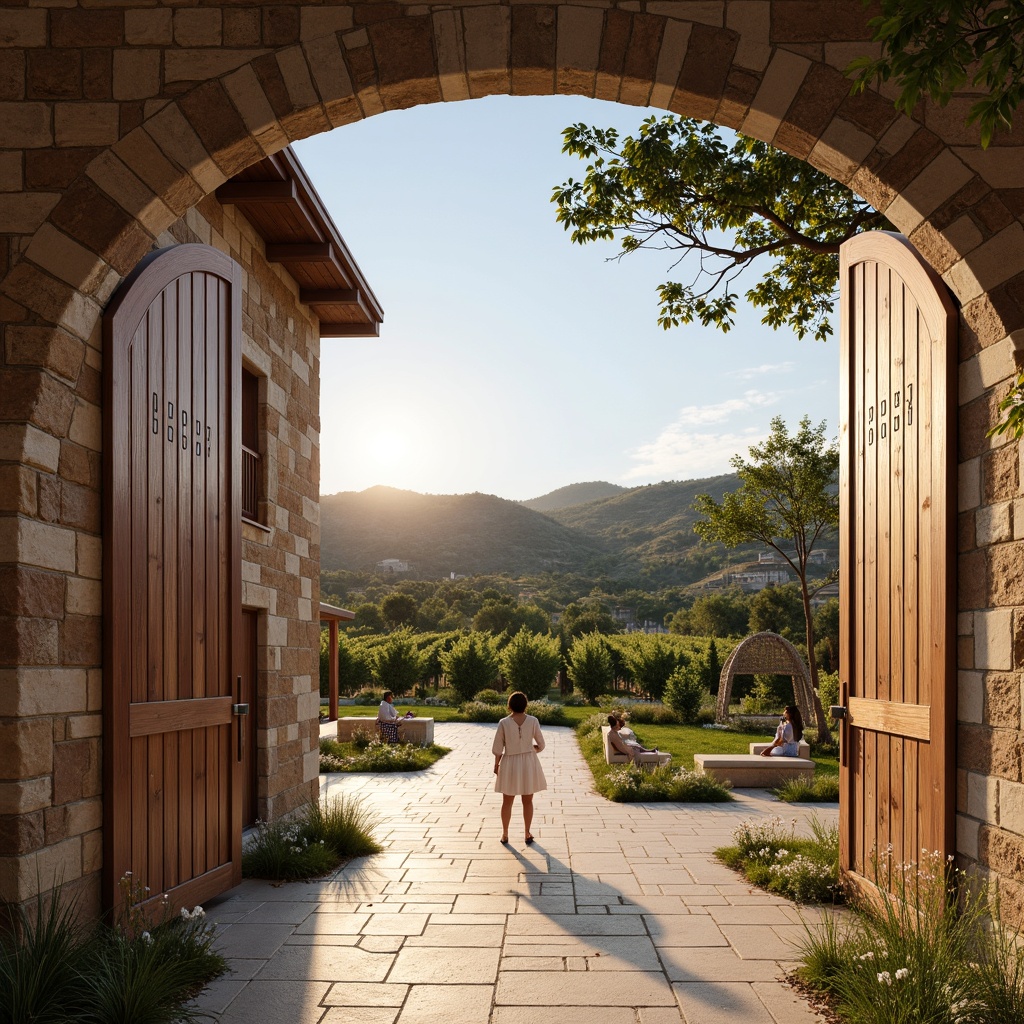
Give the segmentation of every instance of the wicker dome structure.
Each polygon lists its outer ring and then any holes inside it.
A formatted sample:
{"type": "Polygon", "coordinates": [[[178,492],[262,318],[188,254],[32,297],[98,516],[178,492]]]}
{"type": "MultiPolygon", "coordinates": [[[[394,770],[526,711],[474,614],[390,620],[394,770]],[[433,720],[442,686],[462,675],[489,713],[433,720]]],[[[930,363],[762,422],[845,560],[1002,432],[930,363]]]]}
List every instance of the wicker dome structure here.
{"type": "Polygon", "coordinates": [[[793,680],[795,702],[805,723],[814,721],[813,691],[808,669],[794,645],[780,635],[767,631],[754,634],[741,641],[730,654],[723,667],[720,678],[716,711],[716,722],[726,722],[729,718],[728,712],[734,677],[738,675],[759,674],[775,674],[790,675],[793,680]]]}

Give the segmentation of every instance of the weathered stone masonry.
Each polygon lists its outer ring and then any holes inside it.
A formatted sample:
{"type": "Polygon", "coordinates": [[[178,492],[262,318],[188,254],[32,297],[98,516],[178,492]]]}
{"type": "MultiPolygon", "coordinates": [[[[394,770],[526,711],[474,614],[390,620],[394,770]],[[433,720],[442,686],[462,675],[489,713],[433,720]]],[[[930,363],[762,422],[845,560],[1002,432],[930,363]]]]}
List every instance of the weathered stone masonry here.
{"type": "MultiPolygon", "coordinates": [[[[0,320],[4,323],[0,394],[0,898],[24,900],[57,865],[89,887],[99,857],[99,375],[98,320],[113,290],[157,239],[227,178],[285,143],[396,107],[488,95],[572,92],[708,118],[767,140],[850,184],[909,236],[961,302],[959,502],[959,852],[964,863],[1001,878],[1008,914],[1024,922],[1024,737],[1020,721],[1024,639],[1021,574],[1024,527],[1018,445],[985,435],[1017,364],[1024,323],[1024,199],[1020,126],[983,152],[963,117],[972,98],[958,95],[945,111],[923,106],[913,119],[894,113],[890,98],[873,92],[853,99],[840,69],[867,45],[863,8],[852,0],[594,0],[572,3],[316,3],[180,6],[89,0],[89,6],[9,6],[0,16],[0,320]]],[[[315,537],[288,526],[310,549],[288,554],[315,562],[315,537]]],[[[295,437],[296,475],[316,458],[295,437]]],[[[306,621],[282,611],[301,641],[306,621]]],[[[277,564],[263,568],[259,587],[274,582],[277,564]]],[[[301,690],[305,668],[285,668],[301,690]]],[[[309,341],[309,374],[316,376],[315,346],[309,341]]]]}

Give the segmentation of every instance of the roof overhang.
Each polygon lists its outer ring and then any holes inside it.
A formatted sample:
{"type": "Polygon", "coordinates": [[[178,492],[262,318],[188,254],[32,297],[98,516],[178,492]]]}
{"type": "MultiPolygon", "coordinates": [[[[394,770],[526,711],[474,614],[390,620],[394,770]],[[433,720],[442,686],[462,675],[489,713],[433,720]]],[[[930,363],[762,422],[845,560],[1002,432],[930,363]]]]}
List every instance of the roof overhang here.
{"type": "Polygon", "coordinates": [[[320,319],[320,337],[377,337],[384,312],[294,152],[289,147],[256,163],[221,186],[214,193],[221,203],[235,205],[265,241],[267,261],[281,263],[299,286],[299,298],[320,319]]]}
{"type": "Polygon", "coordinates": [[[329,604],[324,602],[320,602],[319,609],[319,615],[320,621],[350,621],[355,619],[355,612],[329,604]]]}

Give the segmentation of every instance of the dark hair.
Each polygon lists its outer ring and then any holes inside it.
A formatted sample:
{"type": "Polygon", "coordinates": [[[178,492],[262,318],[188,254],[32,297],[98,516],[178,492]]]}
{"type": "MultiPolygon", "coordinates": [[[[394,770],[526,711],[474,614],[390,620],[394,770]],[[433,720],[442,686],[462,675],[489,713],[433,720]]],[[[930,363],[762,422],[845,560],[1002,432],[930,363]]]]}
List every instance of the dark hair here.
{"type": "Polygon", "coordinates": [[[528,704],[528,698],[522,691],[515,691],[509,696],[507,704],[509,710],[514,713],[522,713],[526,711],[528,704]]]}
{"type": "Polygon", "coordinates": [[[786,706],[785,710],[790,715],[790,721],[793,728],[795,740],[798,742],[802,739],[804,729],[801,714],[799,708],[795,705],[791,706],[786,706]]]}
{"type": "Polygon", "coordinates": [[[393,698],[394,694],[391,690],[385,690],[382,695],[382,699],[386,700],[389,696],[393,698]]]}
{"type": "Polygon", "coordinates": [[[617,715],[609,714],[607,718],[608,723],[613,729],[620,721],[617,715]]]}

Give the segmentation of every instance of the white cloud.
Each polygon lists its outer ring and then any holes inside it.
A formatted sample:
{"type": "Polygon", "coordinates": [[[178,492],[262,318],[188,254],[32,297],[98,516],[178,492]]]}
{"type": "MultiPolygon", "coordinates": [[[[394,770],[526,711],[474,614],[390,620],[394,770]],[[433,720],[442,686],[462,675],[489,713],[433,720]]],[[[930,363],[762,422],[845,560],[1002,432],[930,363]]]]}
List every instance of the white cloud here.
{"type": "Polygon", "coordinates": [[[637,463],[622,476],[625,481],[646,478],[659,480],[674,479],[679,480],[697,478],[731,472],[730,459],[737,454],[746,454],[749,447],[764,440],[767,435],[762,428],[749,428],[735,432],[720,434],[683,431],[676,423],[664,430],[655,441],[638,447],[630,455],[637,463]]]}
{"type": "Polygon", "coordinates": [[[779,363],[766,364],[729,371],[725,376],[741,380],[750,380],[755,377],[770,374],[784,374],[792,372],[796,365],[794,361],[786,361],[779,363]]]}
{"type": "Polygon", "coordinates": [[[675,421],[665,430],[669,431],[682,426],[700,426],[725,422],[741,414],[778,403],[780,396],[776,393],[759,391],[753,389],[745,391],[741,396],[730,398],[718,403],[700,406],[686,406],[681,409],[675,421]]]}

